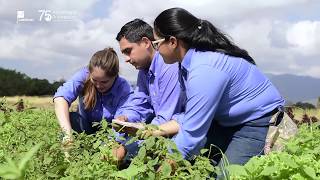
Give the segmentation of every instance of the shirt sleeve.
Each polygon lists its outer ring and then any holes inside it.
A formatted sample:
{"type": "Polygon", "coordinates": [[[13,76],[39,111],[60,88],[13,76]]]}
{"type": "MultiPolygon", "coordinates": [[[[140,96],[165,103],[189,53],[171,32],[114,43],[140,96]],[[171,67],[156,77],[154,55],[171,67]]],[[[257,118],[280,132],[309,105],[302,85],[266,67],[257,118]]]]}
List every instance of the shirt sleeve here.
{"type": "Polygon", "coordinates": [[[189,72],[187,81],[186,86],[186,93],[187,97],[186,108],[185,113],[178,116],[177,117],[180,124],[180,128],[178,133],[174,139],[178,149],[182,154],[186,158],[194,154],[198,154],[196,151],[205,138],[208,131],[210,127],[216,111],[225,89],[229,81],[229,76],[225,73],[214,69],[207,65],[201,65],[189,72]]]}
{"type": "Polygon", "coordinates": [[[76,100],[76,99],[81,92],[83,88],[85,80],[86,80],[89,74],[89,70],[85,67],[86,68],[83,68],[75,74],[73,75],[71,79],[66,82],[61,86],[58,88],[53,98],[53,100],[57,97],[62,97],[68,102],[69,106],[70,106],[73,101],[76,100]]]}
{"type": "Polygon", "coordinates": [[[160,76],[159,83],[159,93],[160,91],[159,97],[161,98],[159,106],[157,113],[157,116],[153,119],[151,123],[154,124],[159,125],[164,123],[172,119],[173,114],[180,112],[180,106],[179,102],[180,92],[180,87],[178,79],[179,71],[178,66],[177,64],[174,64],[170,65],[165,65],[165,67],[160,76]]]}
{"type": "Polygon", "coordinates": [[[116,117],[123,114],[126,111],[128,107],[128,103],[130,103],[130,96],[131,98],[133,94],[133,90],[129,84],[126,80],[122,79],[121,85],[118,88],[118,92],[119,92],[118,96],[120,96],[118,102],[117,101],[117,106],[115,116],[116,117]]]}
{"type": "Polygon", "coordinates": [[[181,125],[182,124],[181,120],[182,121],[184,117],[184,112],[180,112],[182,113],[177,113],[172,116],[172,120],[174,120],[181,125]]]}
{"type": "Polygon", "coordinates": [[[131,122],[146,122],[146,120],[153,116],[154,112],[152,108],[150,103],[149,96],[146,79],[142,71],[140,71],[138,75],[137,86],[134,92],[135,93],[131,93],[126,102],[121,108],[121,109],[117,114],[117,116],[121,115],[125,115],[128,117],[128,121],[131,122]]]}

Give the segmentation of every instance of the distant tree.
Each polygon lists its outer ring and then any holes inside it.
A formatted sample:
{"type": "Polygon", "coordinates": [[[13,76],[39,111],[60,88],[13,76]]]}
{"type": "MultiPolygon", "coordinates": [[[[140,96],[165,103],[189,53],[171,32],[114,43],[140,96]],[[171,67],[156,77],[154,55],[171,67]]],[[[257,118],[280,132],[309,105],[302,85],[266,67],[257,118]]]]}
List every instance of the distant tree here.
{"type": "Polygon", "coordinates": [[[304,109],[315,109],[316,108],[313,104],[305,102],[297,102],[297,103],[293,105],[296,107],[298,107],[304,109]]]}
{"type": "Polygon", "coordinates": [[[320,109],[320,97],[318,97],[317,106],[318,109],[320,109]]]}
{"type": "Polygon", "coordinates": [[[54,91],[52,92],[55,93],[58,88],[66,82],[64,79],[60,79],[59,81],[55,81],[52,83],[52,87],[54,91]]]}
{"type": "Polygon", "coordinates": [[[294,102],[290,101],[291,100],[286,100],[286,101],[285,105],[288,106],[294,106],[294,102]]]}
{"type": "Polygon", "coordinates": [[[32,78],[29,77],[25,74],[11,70],[5,69],[0,67],[0,96],[14,96],[19,95],[36,96],[49,95],[53,95],[59,86],[63,84],[64,80],[57,81],[51,84],[48,80],[44,79],[32,78]]]}

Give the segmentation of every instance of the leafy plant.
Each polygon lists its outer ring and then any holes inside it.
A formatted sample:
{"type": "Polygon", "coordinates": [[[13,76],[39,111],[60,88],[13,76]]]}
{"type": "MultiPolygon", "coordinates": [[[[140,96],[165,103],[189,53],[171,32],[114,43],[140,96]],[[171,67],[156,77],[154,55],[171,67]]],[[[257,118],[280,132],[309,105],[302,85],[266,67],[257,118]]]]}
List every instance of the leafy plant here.
{"type": "Polygon", "coordinates": [[[42,144],[37,144],[37,145],[33,147],[30,151],[27,152],[24,156],[19,162],[15,162],[10,158],[5,158],[7,162],[8,163],[0,165],[0,177],[6,178],[9,179],[24,179],[28,161],[32,158],[32,157],[39,149],[41,145],[42,144]]]}

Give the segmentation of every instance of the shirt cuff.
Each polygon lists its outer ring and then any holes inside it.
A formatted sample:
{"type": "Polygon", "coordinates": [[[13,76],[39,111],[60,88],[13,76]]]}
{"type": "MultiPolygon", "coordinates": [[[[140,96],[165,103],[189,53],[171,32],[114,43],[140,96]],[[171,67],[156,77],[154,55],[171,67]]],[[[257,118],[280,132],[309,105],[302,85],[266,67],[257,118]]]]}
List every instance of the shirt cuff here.
{"type": "Polygon", "coordinates": [[[121,112],[118,116],[124,115],[125,116],[128,118],[128,122],[143,122],[143,121],[138,113],[137,113],[130,111],[125,111],[121,112]]]}
{"type": "Polygon", "coordinates": [[[182,125],[183,123],[184,113],[176,113],[178,114],[174,114],[172,118],[174,120],[180,124],[178,125],[182,125]]]}

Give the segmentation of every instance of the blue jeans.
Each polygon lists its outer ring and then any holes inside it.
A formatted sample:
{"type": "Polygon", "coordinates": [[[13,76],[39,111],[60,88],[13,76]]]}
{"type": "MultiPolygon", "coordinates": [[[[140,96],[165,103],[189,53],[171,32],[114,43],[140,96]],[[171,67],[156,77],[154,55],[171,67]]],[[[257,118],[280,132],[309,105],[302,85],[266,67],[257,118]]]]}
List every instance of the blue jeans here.
{"type": "MultiPolygon", "coordinates": [[[[269,126],[269,120],[271,119],[271,115],[267,117],[263,117],[246,123],[238,126],[232,127],[224,127],[215,122],[212,125],[208,133],[207,138],[206,148],[210,148],[210,144],[214,144],[220,148],[227,158],[230,164],[237,164],[242,165],[249,161],[253,156],[262,155],[264,154],[264,150],[265,140],[268,130],[269,126]]],[[[212,147],[212,152],[211,150],[210,156],[215,162],[220,164],[221,155],[216,155],[221,152],[216,148],[212,147]]]]}

